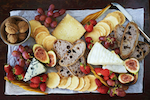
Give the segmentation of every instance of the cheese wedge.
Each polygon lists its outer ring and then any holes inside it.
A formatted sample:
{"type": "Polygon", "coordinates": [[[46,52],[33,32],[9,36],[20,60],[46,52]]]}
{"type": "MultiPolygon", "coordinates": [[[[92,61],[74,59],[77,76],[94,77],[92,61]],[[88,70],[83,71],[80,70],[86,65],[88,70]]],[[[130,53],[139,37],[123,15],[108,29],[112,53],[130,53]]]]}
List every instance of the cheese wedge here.
{"type": "Polygon", "coordinates": [[[105,65],[104,64],[103,69],[107,69],[116,73],[127,73],[127,71],[124,65],[105,65]]]}
{"type": "Polygon", "coordinates": [[[94,65],[123,65],[124,63],[124,61],[118,57],[118,55],[114,53],[113,53],[107,49],[101,44],[98,42],[96,42],[89,53],[87,59],[87,63],[94,65]]]}

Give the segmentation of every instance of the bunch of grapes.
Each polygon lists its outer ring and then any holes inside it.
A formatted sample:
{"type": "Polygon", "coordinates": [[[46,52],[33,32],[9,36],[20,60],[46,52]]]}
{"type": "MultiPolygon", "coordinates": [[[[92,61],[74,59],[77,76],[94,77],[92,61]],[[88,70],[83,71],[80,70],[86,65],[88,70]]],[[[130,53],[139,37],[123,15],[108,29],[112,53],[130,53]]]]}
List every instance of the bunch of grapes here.
{"type": "Polygon", "coordinates": [[[104,46],[106,49],[111,48],[111,49],[114,48],[115,53],[118,54],[120,53],[120,49],[115,45],[117,45],[115,37],[112,35],[113,36],[109,35],[107,36],[101,36],[100,35],[99,40],[103,42],[104,46]]]}
{"type": "Polygon", "coordinates": [[[32,57],[33,58],[32,54],[33,56],[33,52],[31,48],[28,47],[30,46],[25,46],[19,45],[19,48],[18,49],[13,51],[12,54],[15,58],[16,57],[19,62],[19,66],[24,67],[24,66],[28,67],[31,61],[32,57]]]}
{"type": "Polygon", "coordinates": [[[47,16],[45,13],[43,9],[42,8],[38,8],[37,11],[39,14],[40,15],[35,16],[35,20],[42,22],[43,22],[45,27],[49,27],[54,28],[58,25],[57,24],[56,18],[64,14],[66,11],[65,9],[61,9],[55,12],[54,13],[55,5],[53,4],[51,4],[48,9],[47,16]]]}

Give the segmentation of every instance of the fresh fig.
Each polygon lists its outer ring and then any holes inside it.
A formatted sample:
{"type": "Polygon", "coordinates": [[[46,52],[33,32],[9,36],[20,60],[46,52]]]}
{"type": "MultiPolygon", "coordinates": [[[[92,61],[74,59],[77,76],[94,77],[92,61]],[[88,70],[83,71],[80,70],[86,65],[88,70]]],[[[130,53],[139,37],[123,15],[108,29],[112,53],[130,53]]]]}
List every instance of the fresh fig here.
{"type": "Polygon", "coordinates": [[[134,58],[132,58],[125,60],[124,64],[125,62],[125,67],[129,72],[134,74],[138,73],[139,69],[140,69],[139,62],[138,60],[134,58]]]}
{"type": "Polygon", "coordinates": [[[138,74],[137,72],[134,76],[134,79],[132,84],[135,84],[137,82],[138,78],[138,74]]]}
{"type": "Polygon", "coordinates": [[[130,74],[120,74],[118,77],[118,79],[120,82],[124,84],[132,82],[134,80],[134,76],[130,74]]]}
{"type": "Polygon", "coordinates": [[[48,54],[45,49],[40,47],[41,48],[37,48],[34,53],[35,58],[39,60],[40,62],[44,63],[48,63],[48,65],[50,61],[49,58],[48,54]]]}
{"type": "Polygon", "coordinates": [[[48,63],[47,66],[52,67],[54,67],[56,64],[56,56],[55,52],[51,50],[52,51],[48,51],[48,54],[50,61],[49,65],[48,63]]]}
{"type": "Polygon", "coordinates": [[[43,48],[42,45],[38,44],[34,44],[32,50],[33,48],[33,52],[35,52],[37,48],[41,47],[42,48],[43,48]]]}

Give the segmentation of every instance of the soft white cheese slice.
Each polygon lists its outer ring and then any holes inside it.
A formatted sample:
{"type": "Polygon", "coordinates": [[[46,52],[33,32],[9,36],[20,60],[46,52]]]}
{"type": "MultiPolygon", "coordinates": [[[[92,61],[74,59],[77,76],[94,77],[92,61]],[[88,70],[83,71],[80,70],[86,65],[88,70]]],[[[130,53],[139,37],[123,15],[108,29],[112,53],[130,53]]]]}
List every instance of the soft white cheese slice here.
{"type": "Polygon", "coordinates": [[[89,53],[87,59],[87,63],[94,65],[123,65],[124,63],[124,61],[118,57],[118,55],[110,51],[104,47],[101,43],[97,42],[96,42],[89,53]]]}
{"type": "Polygon", "coordinates": [[[124,65],[105,65],[101,68],[106,69],[107,69],[116,73],[127,73],[127,71],[124,65]]]}
{"type": "Polygon", "coordinates": [[[33,77],[46,72],[46,69],[44,65],[39,62],[39,61],[34,58],[33,58],[29,66],[25,75],[24,79],[23,79],[25,82],[28,81],[33,77]]]}

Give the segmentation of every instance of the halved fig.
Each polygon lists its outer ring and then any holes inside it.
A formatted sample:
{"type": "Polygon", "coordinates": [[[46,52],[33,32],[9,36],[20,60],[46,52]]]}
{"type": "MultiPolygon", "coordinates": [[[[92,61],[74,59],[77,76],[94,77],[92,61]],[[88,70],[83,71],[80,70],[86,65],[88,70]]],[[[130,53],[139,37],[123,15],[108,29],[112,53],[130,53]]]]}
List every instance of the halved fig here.
{"type": "Polygon", "coordinates": [[[35,52],[37,48],[40,48],[38,47],[43,48],[42,45],[38,44],[34,44],[32,50],[33,48],[33,52],[35,52]]]}
{"type": "Polygon", "coordinates": [[[137,72],[134,76],[134,79],[132,84],[135,84],[137,82],[138,78],[138,74],[137,72]]]}
{"type": "Polygon", "coordinates": [[[118,77],[118,79],[120,82],[124,84],[132,82],[134,80],[134,76],[130,74],[120,74],[118,77]]]}
{"type": "Polygon", "coordinates": [[[125,60],[125,63],[124,61],[126,69],[131,73],[135,74],[138,73],[139,69],[140,69],[139,62],[138,60],[134,58],[130,58],[130,59],[125,60]]]}
{"type": "Polygon", "coordinates": [[[40,47],[41,48],[37,48],[34,53],[35,58],[39,60],[40,62],[44,63],[48,63],[48,65],[50,61],[49,58],[48,54],[45,49],[40,47]]]}
{"type": "Polygon", "coordinates": [[[53,67],[57,64],[56,63],[57,58],[56,60],[56,55],[54,51],[50,50],[52,51],[48,51],[48,57],[49,55],[50,63],[46,65],[48,66],[51,67],[53,67]]]}

